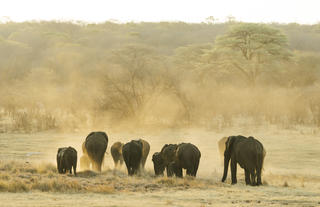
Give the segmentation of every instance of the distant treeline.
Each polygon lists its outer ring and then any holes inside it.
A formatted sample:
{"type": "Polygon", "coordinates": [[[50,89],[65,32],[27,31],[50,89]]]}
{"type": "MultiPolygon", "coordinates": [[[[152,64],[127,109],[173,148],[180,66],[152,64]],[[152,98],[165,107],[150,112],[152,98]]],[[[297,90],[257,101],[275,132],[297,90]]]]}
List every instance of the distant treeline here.
{"type": "MultiPolygon", "coordinates": [[[[270,64],[257,62],[243,61],[238,57],[234,57],[244,65],[264,66],[256,77],[253,84],[248,84],[240,70],[233,70],[226,62],[232,60],[220,57],[226,54],[222,43],[217,47],[217,40],[240,22],[190,24],[181,22],[137,23],[120,24],[109,22],[94,24],[63,22],[52,22],[30,22],[18,23],[10,22],[0,25],[0,131],[40,131],[54,128],[73,129],[127,125],[175,127],[200,126],[216,129],[232,126],[241,118],[253,124],[279,124],[286,127],[299,124],[308,125],[320,125],[320,24],[313,25],[285,24],[272,23],[262,25],[275,29],[269,31],[279,31],[285,36],[290,54],[285,61],[275,61],[268,56],[264,60],[270,60],[270,64]]],[[[265,54],[259,50],[259,56],[265,54]]],[[[270,48],[271,53],[277,49],[270,48]]]]}

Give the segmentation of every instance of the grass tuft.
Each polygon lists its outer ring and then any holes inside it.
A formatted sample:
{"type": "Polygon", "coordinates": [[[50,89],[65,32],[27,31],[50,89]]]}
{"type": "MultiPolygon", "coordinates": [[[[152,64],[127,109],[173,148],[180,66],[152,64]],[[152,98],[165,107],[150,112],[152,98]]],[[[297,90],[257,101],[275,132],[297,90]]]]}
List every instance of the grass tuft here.
{"type": "Polygon", "coordinates": [[[103,185],[91,185],[93,186],[88,186],[87,189],[87,191],[97,193],[103,193],[110,194],[115,192],[115,190],[113,186],[103,185]]]}
{"type": "Polygon", "coordinates": [[[16,193],[17,192],[28,192],[30,189],[28,185],[19,180],[15,180],[15,181],[10,182],[7,187],[7,191],[10,192],[16,193]]]}
{"type": "Polygon", "coordinates": [[[156,181],[156,183],[162,184],[166,186],[171,186],[169,187],[173,186],[176,186],[177,182],[177,178],[173,178],[163,177],[162,178],[158,178],[156,181]]]}
{"type": "Polygon", "coordinates": [[[36,169],[38,173],[42,174],[57,173],[57,169],[55,165],[48,163],[43,163],[39,165],[38,165],[36,169]]]}
{"type": "Polygon", "coordinates": [[[35,190],[39,190],[43,192],[80,192],[84,189],[83,188],[79,183],[80,182],[76,181],[72,180],[72,181],[64,179],[58,178],[54,178],[56,179],[49,179],[42,181],[37,181],[33,184],[32,185],[32,189],[35,190]]]}
{"type": "Polygon", "coordinates": [[[7,192],[8,190],[8,186],[7,182],[3,181],[0,181],[0,192],[7,192]]]}

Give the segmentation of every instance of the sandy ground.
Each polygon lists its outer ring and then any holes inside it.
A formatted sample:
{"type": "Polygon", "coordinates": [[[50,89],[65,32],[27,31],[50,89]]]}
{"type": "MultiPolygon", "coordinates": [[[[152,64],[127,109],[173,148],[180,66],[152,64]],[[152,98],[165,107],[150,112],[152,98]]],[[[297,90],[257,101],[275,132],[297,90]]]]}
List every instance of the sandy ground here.
{"type": "MultiPolygon", "coordinates": [[[[34,174],[40,179],[62,179],[71,180],[88,185],[112,185],[112,192],[42,192],[36,189],[25,193],[19,193],[0,192],[0,206],[109,206],[286,206],[320,206],[320,143],[319,134],[315,134],[312,128],[298,128],[285,130],[272,127],[265,129],[257,128],[249,130],[247,126],[221,132],[217,132],[199,129],[150,131],[146,132],[139,130],[124,132],[105,130],[109,136],[108,153],[113,142],[120,141],[126,142],[132,139],[142,138],[150,142],[151,148],[146,165],[147,175],[131,178],[127,178],[124,166],[118,171],[113,171],[113,165],[110,153],[106,155],[103,172],[92,177],[78,176],[34,174]],[[244,184],[243,170],[238,167],[238,184],[230,186],[230,171],[227,179],[227,183],[223,184],[220,181],[223,169],[218,151],[217,141],[224,136],[235,135],[251,135],[259,139],[264,145],[267,151],[263,177],[264,187],[251,187],[244,184]],[[152,166],[151,156],[154,152],[159,151],[164,144],[181,142],[190,142],[198,146],[202,154],[198,174],[196,180],[186,178],[182,179],[176,179],[154,178],[152,174],[152,166]]],[[[34,134],[0,134],[0,162],[7,162],[13,161],[22,162],[27,162],[32,165],[39,165],[51,162],[54,166],[57,147],[72,146],[78,150],[78,157],[82,156],[81,145],[88,133],[75,133],[71,134],[51,133],[47,132],[34,134]]],[[[12,177],[21,175],[17,171],[12,177]]]]}

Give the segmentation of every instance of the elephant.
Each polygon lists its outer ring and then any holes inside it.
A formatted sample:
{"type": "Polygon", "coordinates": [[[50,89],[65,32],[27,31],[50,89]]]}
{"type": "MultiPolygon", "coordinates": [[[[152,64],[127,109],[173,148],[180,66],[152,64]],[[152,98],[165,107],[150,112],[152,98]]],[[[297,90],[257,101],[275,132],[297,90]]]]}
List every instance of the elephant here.
{"type": "Polygon", "coordinates": [[[124,144],[120,142],[115,142],[111,147],[111,154],[115,165],[115,169],[120,163],[120,167],[123,163],[123,159],[122,150],[124,144]]]}
{"type": "Polygon", "coordinates": [[[137,140],[131,140],[131,141],[125,144],[122,149],[123,158],[125,162],[129,176],[131,176],[138,173],[139,169],[141,165],[142,156],[143,150],[143,145],[141,141],[137,140]]]}
{"type": "Polygon", "coordinates": [[[143,171],[148,155],[150,150],[150,146],[148,142],[142,139],[137,140],[140,141],[142,144],[142,154],[141,165],[140,167],[143,171]]]}
{"type": "Polygon", "coordinates": [[[201,153],[199,149],[194,145],[190,143],[182,143],[180,144],[179,144],[175,151],[173,161],[168,164],[167,171],[169,177],[174,175],[172,174],[174,174],[178,177],[183,177],[182,169],[186,169],[186,174],[190,176],[196,177],[196,176],[198,169],[201,156],[201,153]]]}
{"type": "Polygon", "coordinates": [[[92,165],[93,170],[101,172],[101,168],[104,158],[108,143],[108,137],[106,133],[104,132],[92,132],[86,137],[85,141],[82,146],[83,154],[88,156],[89,159],[92,165]]]}
{"type": "Polygon", "coordinates": [[[164,173],[165,167],[164,162],[161,156],[160,152],[155,152],[152,157],[152,159],[154,166],[154,171],[156,176],[163,175],[164,175],[164,173]]]}
{"type": "Polygon", "coordinates": [[[91,163],[89,158],[87,154],[82,154],[84,155],[80,157],[80,168],[83,170],[88,170],[90,169],[90,165],[91,163]]]}
{"type": "Polygon", "coordinates": [[[158,152],[154,153],[152,159],[154,167],[155,175],[163,175],[164,173],[165,168],[167,172],[167,176],[169,176],[168,169],[169,162],[170,163],[174,161],[174,159],[175,151],[178,146],[177,144],[165,144],[162,148],[160,152],[158,152]]]}
{"type": "Polygon", "coordinates": [[[266,152],[262,144],[256,139],[250,136],[249,138],[239,135],[237,136],[229,136],[225,144],[226,145],[224,155],[224,171],[222,179],[222,183],[226,180],[228,171],[228,165],[231,158],[231,176],[232,184],[236,184],[237,182],[236,174],[237,170],[237,164],[239,164],[241,168],[243,168],[245,172],[245,181],[247,185],[262,185],[261,178],[261,172],[263,167],[263,163],[266,152]]]}
{"type": "Polygon", "coordinates": [[[57,167],[58,171],[60,174],[65,173],[68,171],[72,174],[72,167],[73,169],[74,175],[76,175],[77,159],[77,152],[74,148],[69,146],[70,147],[67,147],[59,148],[57,154],[57,167]]]}

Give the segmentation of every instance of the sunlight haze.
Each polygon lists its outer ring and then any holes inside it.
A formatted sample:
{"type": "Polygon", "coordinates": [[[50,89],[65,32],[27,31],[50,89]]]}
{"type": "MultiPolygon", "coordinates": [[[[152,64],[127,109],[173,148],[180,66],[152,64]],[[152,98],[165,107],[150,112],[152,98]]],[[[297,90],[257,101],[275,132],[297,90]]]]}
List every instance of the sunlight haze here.
{"type": "Polygon", "coordinates": [[[263,0],[257,1],[249,0],[237,1],[233,0],[217,1],[208,0],[188,1],[175,0],[175,1],[164,0],[160,1],[142,0],[131,1],[127,0],[108,1],[98,0],[76,0],[57,0],[53,1],[45,0],[31,0],[27,1],[17,0],[7,0],[1,2],[0,11],[0,22],[4,22],[9,20],[18,22],[36,20],[36,21],[43,20],[57,20],[62,21],[77,20],[89,22],[102,22],[110,20],[116,20],[122,22],[144,22],[175,21],[191,22],[194,23],[204,22],[207,17],[212,16],[219,22],[225,22],[228,16],[234,16],[238,21],[253,22],[275,22],[286,23],[295,22],[305,24],[314,24],[320,21],[318,10],[320,2],[316,0],[294,1],[285,0],[281,1],[273,0],[263,0]]]}

